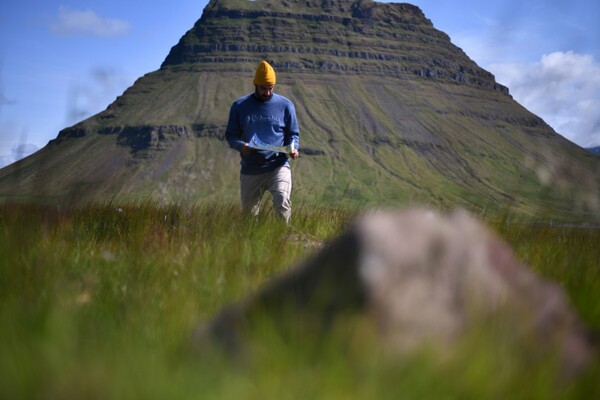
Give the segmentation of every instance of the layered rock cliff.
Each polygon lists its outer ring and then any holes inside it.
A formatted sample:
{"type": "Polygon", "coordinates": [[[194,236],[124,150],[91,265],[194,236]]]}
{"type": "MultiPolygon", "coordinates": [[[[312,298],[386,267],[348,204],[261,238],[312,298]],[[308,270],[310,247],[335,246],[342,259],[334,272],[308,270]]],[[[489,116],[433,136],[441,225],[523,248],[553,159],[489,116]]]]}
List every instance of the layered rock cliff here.
{"type": "Polygon", "coordinates": [[[334,73],[405,78],[419,77],[488,87],[508,94],[507,88],[495,82],[492,74],[480,68],[452,43],[447,35],[435,29],[419,8],[409,4],[386,4],[369,1],[268,1],[227,3],[214,1],[207,6],[202,17],[171,51],[162,66],[194,64],[196,70],[220,71],[225,63],[229,68],[255,62],[257,53],[276,60],[278,71],[315,74],[334,73]]]}

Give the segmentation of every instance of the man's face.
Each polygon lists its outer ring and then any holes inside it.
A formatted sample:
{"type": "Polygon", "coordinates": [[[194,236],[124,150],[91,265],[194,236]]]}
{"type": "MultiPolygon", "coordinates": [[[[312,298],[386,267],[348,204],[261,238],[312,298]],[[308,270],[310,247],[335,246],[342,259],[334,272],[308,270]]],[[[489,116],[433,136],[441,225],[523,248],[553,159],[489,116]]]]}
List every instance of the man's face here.
{"type": "Polygon", "coordinates": [[[265,86],[259,85],[261,86],[255,85],[255,97],[260,100],[264,102],[265,102],[269,101],[272,97],[274,88],[274,85],[265,86]]]}

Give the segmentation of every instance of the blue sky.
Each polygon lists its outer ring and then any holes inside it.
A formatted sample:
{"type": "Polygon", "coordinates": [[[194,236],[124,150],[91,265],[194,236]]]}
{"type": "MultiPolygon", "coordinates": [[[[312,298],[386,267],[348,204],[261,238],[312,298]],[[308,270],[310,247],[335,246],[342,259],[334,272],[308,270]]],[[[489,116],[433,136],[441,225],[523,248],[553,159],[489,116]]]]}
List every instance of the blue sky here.
{"type": "MultiPolygon", "coordinates": [[[[158,69],[171,48],[200,17],[207,0],[181,0],[174,2],[153,2],[110,0],[8,0],[0,2],[0,167],[44,146],[62,129],[103,110],[140,76],[158,69]]],[[[574,0],[570,2],[547,0],[445,1],[415,0],[410,2],[420,7],[437,28],[443,31],[476,62],[496,76],[497,81],[507,86],[516,100],[541,117],[563,136],[584,147],[600,145],[600,3],[596,0],[574,0]]]]}

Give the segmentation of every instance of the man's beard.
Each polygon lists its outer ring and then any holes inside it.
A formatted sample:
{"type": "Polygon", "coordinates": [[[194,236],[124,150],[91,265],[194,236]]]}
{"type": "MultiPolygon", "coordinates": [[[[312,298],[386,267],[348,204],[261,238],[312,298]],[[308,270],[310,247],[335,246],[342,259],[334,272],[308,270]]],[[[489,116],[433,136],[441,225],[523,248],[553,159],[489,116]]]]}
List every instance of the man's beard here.
{"type": "Polygon", "coordinates": [[[273,94],[269,95],[260,95],[257,89],[255,92],[255,98],[262,102],[266,102],[270,101],[273,96],[273,94]]]}

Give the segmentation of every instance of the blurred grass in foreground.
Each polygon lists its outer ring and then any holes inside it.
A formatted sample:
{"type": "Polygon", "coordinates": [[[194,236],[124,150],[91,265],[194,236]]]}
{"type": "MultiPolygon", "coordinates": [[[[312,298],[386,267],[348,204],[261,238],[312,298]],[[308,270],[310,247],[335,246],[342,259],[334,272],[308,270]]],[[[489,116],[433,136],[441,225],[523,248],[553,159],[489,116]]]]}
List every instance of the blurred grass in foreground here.
{"type": "MultiPolygon", "coordinates": [[[[511,336],[493,327],[475,333],[449,351],[444,361],[432,356],[427,350],[397,360],[380,352],[375,344],[376,338],[369,325],[358,316],[349,316],[335,325],[332,334],[317,343],[308,337],[290,342],[279,336],[268,319],[262,323],[252,358],[231,364],[217,355],[187,356],[184,347],[192,328],[218,311],[224,304],[249,294],[270,278],[299,262],[328,239],[336,236],[347,227],[359,211],[305,206],[296,207],[291,230],[267,214],[256,220],[241,215],[237,206],[209,204],[197,207],[129,203],[68,210],[27,205],[0,205],[0,398],[13,399],[34,398],[87,399],[127,398],[160,399],[223,398],[227,399],[438,398],[600,398],[599,365],[597,360],[587,374],[570,383],[555,382],[553,362],[542,365],[516,364],[510,354],[511,336]]],[[[560,282],[586,323],[600,331],[600,230],[541,226],[500,222],[491,225],[509,241],[520,258],[542,275],[560,282]]]]}

